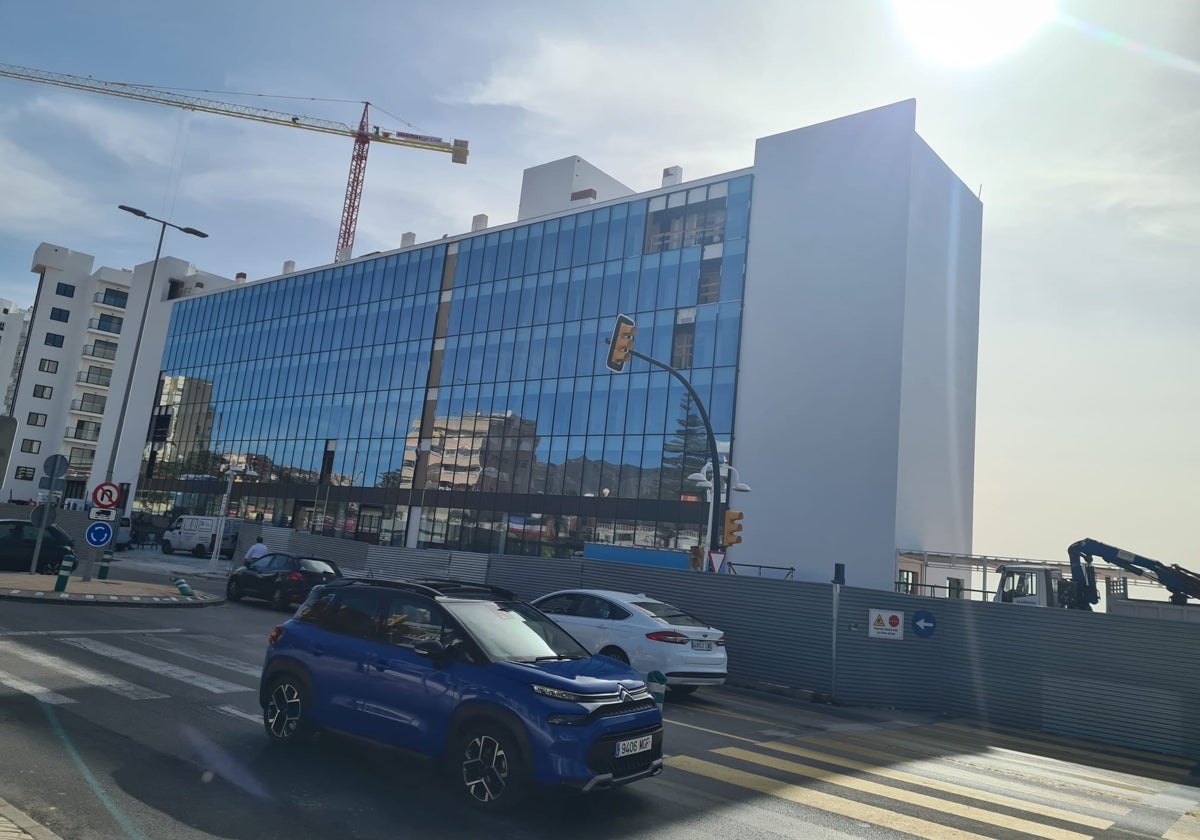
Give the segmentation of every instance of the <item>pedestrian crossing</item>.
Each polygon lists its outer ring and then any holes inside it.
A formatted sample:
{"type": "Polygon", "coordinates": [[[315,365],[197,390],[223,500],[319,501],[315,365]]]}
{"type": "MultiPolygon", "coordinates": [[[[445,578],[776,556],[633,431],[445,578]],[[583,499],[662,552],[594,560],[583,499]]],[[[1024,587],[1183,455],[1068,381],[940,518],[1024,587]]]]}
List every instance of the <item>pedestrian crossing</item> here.
{"type": "MultiPolygon", "coordinates": [[[[1128,748],[1085,744],[1072,739],[1001,726],[985,727],[965,721],[852,722],[800,708],[789,723],[774,710],[757,711],[743,703],[667,704],[667,773],[634,786],[631,794],[666,803],[692,801],[722,828],[716,836],[773,835],[789,824],[800,837],[806,824],[841,825],[846,836],[907,835],[945,840],[1020,837],[1071,840],[1132,834],[1178,840],[1200,840],[1200,791],[1187,785],[1196,763],[1128,748]],[[697,735],[687,750],[672,750],[672,729],[697,735]],[[1166,804],[1194,794],[1190,804],[1171,812],[1166,804]]],[[[257,691],[264,646],[261,637],[239,640],[186,632],[40,632],[0,634],[0,703],[17,694],[78,714],[95,714],[99,696],[111,696],[123,716],[168,699],[186,699],[218,726],[262,726],[257,691]]]]}
{"type": "MultiPolygon", "coordinates": [[[[668,755],[663,782],[700,791],[724,801],[722,820],[754,826],[746,792],[759,795],[753,802],[778,802],[839,816],[882,829],[937,840],[1006,837],[1035,837],[1050,840],[1079,840],[1125,832],[1177,840],[1200,840],[1200,791],[1182,786],[1196,769],[1195,762],[1126,748],[1094,745],[1008,727],[984,728],[961,721],[820,733],[787,739],[728,736],[725,743],[699,755],[668,755]],[[1195,812],[1179,811],[1179,790],[1195,812]],[[1168,790],[1176,797],[1172,806],[1163,806],[1168,790]]],[[[668,717],[668,726],[700,727],[668,717]]]]}

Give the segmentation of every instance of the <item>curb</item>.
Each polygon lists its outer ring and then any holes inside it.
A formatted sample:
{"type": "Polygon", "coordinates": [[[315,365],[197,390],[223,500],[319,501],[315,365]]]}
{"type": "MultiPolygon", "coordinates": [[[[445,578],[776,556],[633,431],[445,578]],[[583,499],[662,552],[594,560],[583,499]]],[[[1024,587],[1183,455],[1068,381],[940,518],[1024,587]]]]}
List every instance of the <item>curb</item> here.
{"type": "Polygon", "coordinates": [[[6,600],[61,605],[157,608],[182,607],[190,607],[194,608],[216,606],[224,603],[226,598],[204,594],[192,596],[159,596],[101,595],[49,592],[39,590],[5,589],[0,591],[0,600],[6,600]]]}
{"type": "Polygon", "coordinates": [[[63,840],[60,836],[36,822],[4,800],[0,798],[0,836],[8,836],[7,826],[11,825],[19,832],[36,840],[63,840]]]}

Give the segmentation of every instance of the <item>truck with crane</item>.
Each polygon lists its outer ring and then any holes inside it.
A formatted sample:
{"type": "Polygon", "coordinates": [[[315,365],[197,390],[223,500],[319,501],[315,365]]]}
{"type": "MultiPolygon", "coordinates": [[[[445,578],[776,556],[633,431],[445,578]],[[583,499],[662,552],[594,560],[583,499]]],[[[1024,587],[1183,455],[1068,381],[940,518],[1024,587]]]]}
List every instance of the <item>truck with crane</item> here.
{"type": "Polygon", "coordinates": [[[1189,599],[1200,601],[1200,575],[1176,564],[1170,565],[1088,538],[1072,543],[1068,548],[1070,579],[1064,578],[1062,566],[1046,564],[1008,563],[999,567],[1000,579],[993,600],[997,602],[1088,611],[1099,602],[1094,561],[1099,558],[1136,576],[1159,584],[1170,593],[1169,602],[1162,603],[1109,596],[1107,604],[1109,613],[1200,621],[1200,610],[1190,609],[1189,599]]]}

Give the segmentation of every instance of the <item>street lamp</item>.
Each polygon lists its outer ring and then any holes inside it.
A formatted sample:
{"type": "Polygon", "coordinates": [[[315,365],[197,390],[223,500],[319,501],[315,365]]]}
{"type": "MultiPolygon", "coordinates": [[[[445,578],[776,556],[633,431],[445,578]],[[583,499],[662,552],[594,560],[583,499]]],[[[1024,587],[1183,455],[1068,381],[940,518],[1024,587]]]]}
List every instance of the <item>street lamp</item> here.
{"type": "MultiPolygon", "coordinates": [[[[687,480],[693,482],[699,487],[705,488],[709,503],[709,512],[704,543],[706,546],[711,544],[714,529],[717,527],[715,523],[715,509],[718,503],[717,494],[713,492],[712,469],[712,460],[706,462],[702,470],[688,475],[687,480]]],[[[752,488],[740,480],[738,472],[733,466],[723,462],[720,466],[720,473],[723,478],[722,489],[740,492],[751,492],[752,488]]]]}
{"type": "MultiPolygon", "coordinates": [[[[119,209],[145,219],[159,223],[161,229],[141,317],[138,323],[132,358],[113,437],[105,475],[105,482],[112,482],[117,451],[121,438],[131,391],[134,369],[139,357],[144,327],[147,316],[165,235],[165,230],[169,227],[200,238],[207,238],[207,234],[194,228],[179,226],[167,221],[151,216],[141,209],[119,204],[119,209]]],[[[109,545],[105,549],[105,559],[111,559],[113,547],[117,538],[119,527],[113,527],[109,545]]],[[[90,559],[84,575],[84,580],[90,580],[91,564],[90,559]]],[[[121,500],[121,513],[124,513],[127,500],[121,500]]],[[[106,569],[102,569],[102,577],[106,577],[106,569]]],[[[120,525],[119,518],[116,524],[120,525]]]]}
{"type": "MultiPolygon", "coordinates": [[[[235,466],[231,466],[226,470],[227,484],[220,508],[213,552],[210,558],[209,572],[215,572],[222,546],[225,524],[234,480],[239,474],[248,477],[258,477],[254,471],[235,466]]],[[[230,557],[230,567],[232,567],[233,558],[230,557]]]]}

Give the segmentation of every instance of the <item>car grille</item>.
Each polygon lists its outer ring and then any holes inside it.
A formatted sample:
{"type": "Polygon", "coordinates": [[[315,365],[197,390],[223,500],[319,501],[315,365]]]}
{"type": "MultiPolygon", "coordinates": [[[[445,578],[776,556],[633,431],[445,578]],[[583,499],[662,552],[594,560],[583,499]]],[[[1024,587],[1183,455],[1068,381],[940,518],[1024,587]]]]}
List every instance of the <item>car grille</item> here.
{"type": "Polygon", "coordinates": [[[596,774],[611,774],[616,779],[642,772],[648,769],[652,763],[662,757],[662,725],[658,725],[607,735],[594,742],[589,750],[587,763],[589,768],[596,774]],[[619,758],[615,756],[616,744],[621,741],[649,734],[653,735],[652,749],[644,752],[619,758]]]}
{"type": "Polygon", "coordinates": [[[656,708],[656,702],[652,699],[644,699],[629,702],[604,704],[595,709],[589,716],[590,720],[644,711],[656,708]]]}

